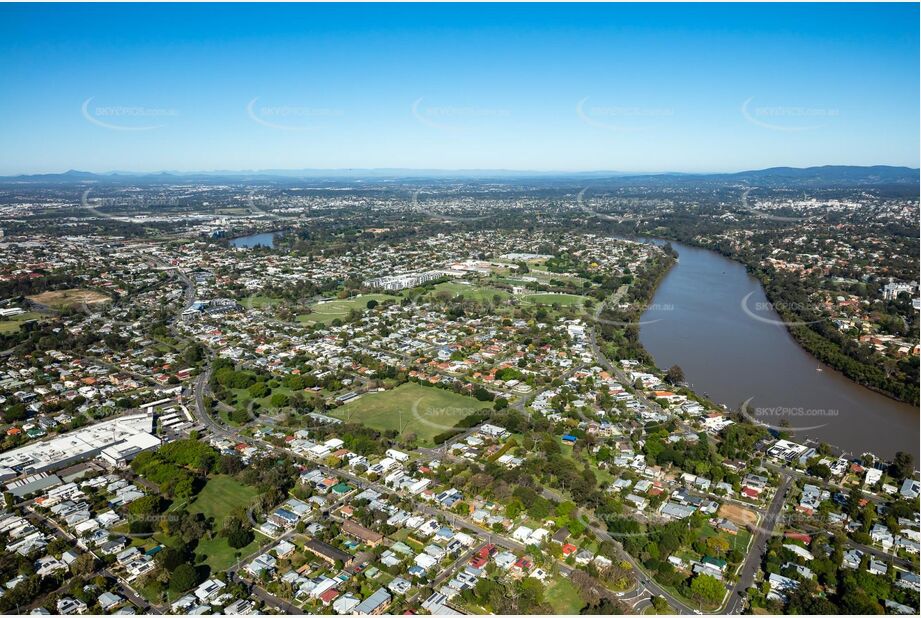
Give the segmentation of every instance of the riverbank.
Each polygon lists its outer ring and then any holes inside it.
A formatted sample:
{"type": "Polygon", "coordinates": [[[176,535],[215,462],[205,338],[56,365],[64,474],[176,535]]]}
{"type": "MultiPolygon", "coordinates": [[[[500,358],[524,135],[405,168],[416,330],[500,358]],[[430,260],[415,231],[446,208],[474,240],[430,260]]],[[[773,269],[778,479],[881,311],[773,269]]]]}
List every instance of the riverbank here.
{"type": "Polygon", "coordinates": [[[742,264],[716,252],[675,242],[679,257],[648,301],[649,308],[641,317],[640,345],[655,359],[657,367],[680,365],[692,390],[735,411],[745,402],[755,420],[780,429],[788,424],[800,442],[806,438],[828,443],[842,452],[858,455],[869,451],[890,459],[899,450],[918,456],[918,410],[859,385],[832,368],[823,366],[790,335],[780,316],[774,312],[759,281],[742,264]],[[742,304],[760,309],[756,316],[742,304]]]}
{"type": "Polygon", "coordinates": [[[790,336],[806,351],[814,357],[817,363],[822,363],[839,372],[856,384],[899,402],[917,406],[921,400],[921,391],[917,382],[893,380],[886,375],[886,371],[877,365],[857,359],[842,350],[842,342],[833,340],[810,327],[813,323],[821,323],[826,320],[818,320],[816,315],[799,314],[789,309],[805,305],[800,300],[785,297],[783,286],[771,285],[776,277],[756,264],[747,262],[720,246],[710,246],[697,242],[692,238],[642,236],[652,241],[664,241],[675,242],[716,253],[745,267],[746,271],[760,282],[769,305],[776,311],[790,336]]]}

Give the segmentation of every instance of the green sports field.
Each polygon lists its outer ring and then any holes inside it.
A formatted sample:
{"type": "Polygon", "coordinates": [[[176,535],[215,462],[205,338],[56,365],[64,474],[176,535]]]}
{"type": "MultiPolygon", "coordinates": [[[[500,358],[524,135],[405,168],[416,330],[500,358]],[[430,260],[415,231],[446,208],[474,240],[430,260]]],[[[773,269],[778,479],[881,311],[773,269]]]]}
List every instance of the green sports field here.
{"type": "Polygon", "coordinates": [[[362,311],[366,310],[368,301],[375,300],[380,303],[386,300],[394,300],[395,297],[382,294],[369,294],[342,300],[336,300],[310,305],[310,313],[299,315],[297,319],[301,322],[308,322],[328,324],[337,319],[345,319],[349,314],[351,310],[362,311]]]}
{"type": "Polygon", "coordinates": [[[553,609],[555,614],[564,614],[577,615],[586,604],[581,598],[575,586],[569,579],[562,577],[556,577],[546,590],[545,597],[546,601],[550,604],[553,609]]]}
{"type": "Polygon", "coordinates": [[[415,433],[420,444],[431,446],[433,437],[453,427],[458,421],[480,409],[490,407],[491,402],[482,402],[472,397],[453,393],[440,388],[423,386],[413,383],[407,383],[389,391],[365,394],[360,398],[332,411],[331,415],[349,422],[357,422],[379,431],[394,430],[403,434],[415,433]]]}
{"type": "Polygon", "coordinates": [[[283,301],[281,299],[257,294],[256,294],[245,297],[240,303],[244,307],[250,309],[260,309],[277,305],[283,301]]]}
{"type": "Polygon", "coordinates": [[[21,326],[24,323],[31,320],[38,320],[44,317],[42,314],[35,312],[26,312],[19,315],[0,320],[0,334],[17,331],[21,326]]]}
{"type": "Polygon", "coordinates": [[[502,300],[509,298],[510,294],[503,290],[487,286],[475,285],[469,285],[452,282],[446,282],[434,285],[434,294],[445,292],[449,293],[452,297],[461,296],[466,300],[491,303],[493,299],[497,294],[502,300]]]}
{"type": "Polygon", "coordinates": [[[527,294],[520,297],[523,302],[527,302],[535,304],[567,306],[580,305],[584,303],[587,297],[576,295],[566,294],[535,293],[537,294],[527,294]]]}
{"type": "Polygon", "coordinates": [[[188,507],[190,513],[202,513],[207,517],[213,517],[217,528],[221,526],[224,519],[236,509],[248,507],[255,499],[259,493],[256,488],[242,484],[229,476],[220,475],[210,478],[205,486],[188,507]]]}

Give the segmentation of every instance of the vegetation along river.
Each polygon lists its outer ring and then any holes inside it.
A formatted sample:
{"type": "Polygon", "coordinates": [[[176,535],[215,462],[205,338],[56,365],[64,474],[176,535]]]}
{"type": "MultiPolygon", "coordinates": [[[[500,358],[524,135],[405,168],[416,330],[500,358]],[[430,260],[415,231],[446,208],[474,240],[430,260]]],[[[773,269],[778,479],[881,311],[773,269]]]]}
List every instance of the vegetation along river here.
{"type": "Polygon", "coordinates": [[[751,418],[776,427],[784,426],[784,419],[795,432],[793,440],[826,442],[854,456],[868,451],[888,460],[898,451],[909,452],[919,461],[919,413],[916,407],[894,400],[856,384],[828,366],[824,366],[796,343],[768,302],[758,281],[747,273],[744,266],[714,252],[672,242],[680,259],[662,281],[641,320],[640,341],[663,369],[678,364],[694,390],[735,411],[745,401],[751,418]]]}

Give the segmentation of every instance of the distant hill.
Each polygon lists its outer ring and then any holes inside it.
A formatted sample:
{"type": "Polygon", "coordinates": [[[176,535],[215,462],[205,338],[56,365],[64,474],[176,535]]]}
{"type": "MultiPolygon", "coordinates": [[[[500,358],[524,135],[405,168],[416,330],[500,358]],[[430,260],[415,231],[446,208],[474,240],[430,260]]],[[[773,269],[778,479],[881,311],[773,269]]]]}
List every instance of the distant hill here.
{"type": "Polygon", "coordinates": [[[587,182],[602,182],[614,184],[630,184],[638,182],[654,184],[712,182],[721,183],[744,183],[774,186],[790,185],[802,187],[896,185],[918,186],[920,169],[891,166],[829,166],[803,168],[779,167],[730,173],[700,174],[670,172],[628,173],[614,171],[548,172],[501,170],[365,169],[329,169],[186,172],[165,171],[153,173],[114,172],[100,174],[74,170],[56,174],[43,174],[0,177],[1,184],[157,184],[182,182],[197,183],[259,182],[288,184],[297,181],[335,180],[341,182],[381,181],[447,180],[535,181],[545,183],[554,181],[587,182]]]}
{"type": "Polygon", "coordinates": [[[821,184],[840,183],[872,184],[911,183],[917,184],[919,180],[919,170],[905,167],[881,166],[821,166],[804,168],[778,167],[759,170],[741,172],[729,175],[737,179],[750,179],[754,181],[762,180],[812,182],[821,184]]]}

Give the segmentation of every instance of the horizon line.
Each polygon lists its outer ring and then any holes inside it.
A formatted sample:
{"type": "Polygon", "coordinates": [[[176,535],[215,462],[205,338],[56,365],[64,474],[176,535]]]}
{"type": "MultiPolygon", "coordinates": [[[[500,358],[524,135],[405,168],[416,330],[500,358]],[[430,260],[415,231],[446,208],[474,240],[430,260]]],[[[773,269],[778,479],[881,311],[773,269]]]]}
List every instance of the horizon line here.
{"type": "Polygon", "coordinates": [[[479,173],[497,173],[551,175],[608,174],[626,176],[677,175],[700,175],[735,174],[780,169],[803,170],[829,168],[883,168],[902,169],[921,172],[921,166],[885,164],[830,164],[801,166],[781,165],[753,168],[739,168],[732,170],[691,171],[671,170],[646,170],[584,169],[567,170],[555,169],[470,168],[374,167],[298,168],[225,169],[201,170],[175,170],[163,169],[143,171],[122,170],[94,171],[72,168],[62,171],[30,172],[7,173],[0,176],[6,178],[76,174],[89,174],[97,176],[117,176],[136,175],[140,176],[161,175],[180,175],[293,174],[301,172],[324,173],[394,172],[409,173],[431,173],[435,174],[460,173],[466,174],[479,173]]]}

